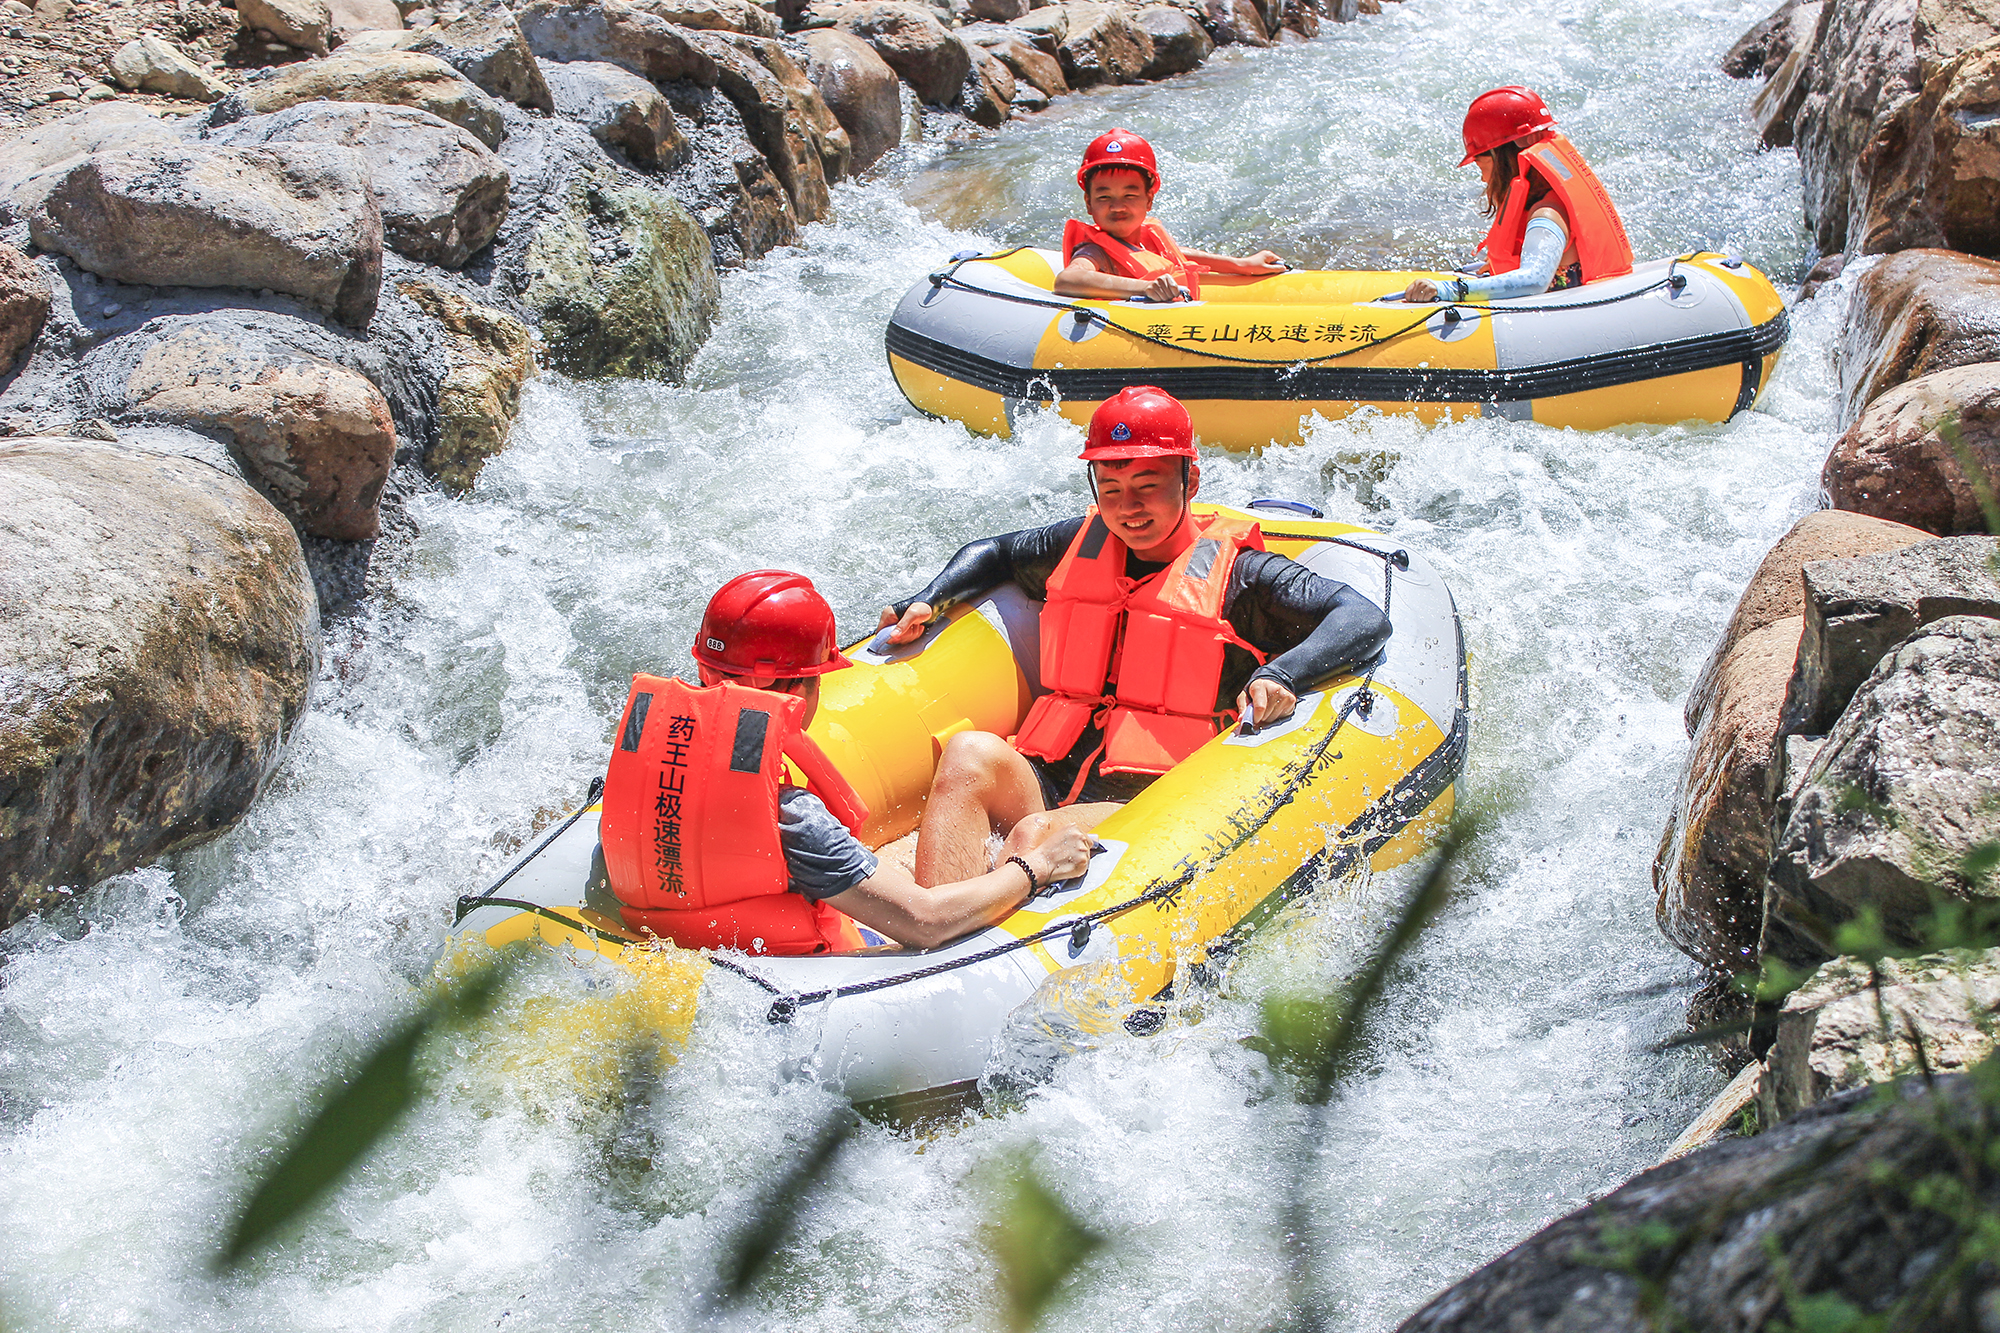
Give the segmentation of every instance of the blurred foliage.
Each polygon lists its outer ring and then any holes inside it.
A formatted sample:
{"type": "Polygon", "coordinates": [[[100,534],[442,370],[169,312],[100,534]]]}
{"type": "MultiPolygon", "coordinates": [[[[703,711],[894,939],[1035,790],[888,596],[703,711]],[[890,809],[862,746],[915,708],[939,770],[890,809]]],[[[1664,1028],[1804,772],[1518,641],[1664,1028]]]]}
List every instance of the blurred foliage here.
{"type": "Polygon", "coordinates": [[[1001,1174],[1001,1188],[985,1229],[987,1243],[997,1261],[1005,1303],[1006,1326],[1014,1333],[1025,1333],[1036,1326],[1066,1277],[1105,1242],[1103,1237],[1080,1221],[1044,1183],[1023,1154],[1008,1160],[1001,1174]]]}
{"type": "Polygon", "coordinates": [[[414,1063],[423,1040],[438,1028],[461,1025],[486,1014],[521,961],[524,953],[517,947],[474,966],[439,986],[428,1001],[375,1044],[350,1071],[327,1082],[318,1098],[319,1107],[294,1130],[290,1143],[250,1191],[213,1265],[219,1271],[233,1270],[331,1192],[417,1101],[423,1090],[414,1063]]]}
{"type": "Polygon", "coordinates": [[[843,1108],[827,1118],[814,1135],[809,1146],[764,1194],[726,1245],[720,1269],[720,1283],[708,1302],[713,1307],[733,1307],[750,1293],[794,1231],[806,1203],[823,1182],[838,1155],[861,1121],[850,1109],[843,1108]]]}

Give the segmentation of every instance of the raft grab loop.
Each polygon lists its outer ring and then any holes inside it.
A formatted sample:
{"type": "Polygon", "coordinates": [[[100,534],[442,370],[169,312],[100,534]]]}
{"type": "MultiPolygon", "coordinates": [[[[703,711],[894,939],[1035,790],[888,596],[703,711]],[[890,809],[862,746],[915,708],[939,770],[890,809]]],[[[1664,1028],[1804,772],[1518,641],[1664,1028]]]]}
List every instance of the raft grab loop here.
{"type": "MultiPolygon", "coordinates": [[[[1067,935],[1072,958],[1088,945],[1095,925],[1151,902],[1172,906],[1175,898],[1206,868],[1183,862],[1178,874],[1153,883],[1137,895],[1092,912],[1064,920],[983,951],[897,975],[802,993],[785,993],[756,972],[718,954],[708,956],[711,964],[745,978],[775,997],[766,1015],[769,1025],[789,1024],[803,1006],[892,988],[997,958],[1056,936],[1067,935]]],[[[1210,858],[1209,866],[1228,856],[1263,829],[1295,796],[1318,767],[1339,757],[1328,752],[1349,718],[1357,713],[1365,720],[1374,707],[1373,678],[1383,659],[1378,655],[1368,666],[1359,686],[1343,704],[1332,726],[1257,820],[1238,827],[1236,835],[1210,858]]],[[[1324,535],[1265,531],[1265,537],[1339,545],[1370,554],[1383,562],[1384,584],[1381,611],[1390,616],[1395,570],[1408,570],[1411,561],[1406,549],[1381,550],[1350,539],[1324,535]]]]}

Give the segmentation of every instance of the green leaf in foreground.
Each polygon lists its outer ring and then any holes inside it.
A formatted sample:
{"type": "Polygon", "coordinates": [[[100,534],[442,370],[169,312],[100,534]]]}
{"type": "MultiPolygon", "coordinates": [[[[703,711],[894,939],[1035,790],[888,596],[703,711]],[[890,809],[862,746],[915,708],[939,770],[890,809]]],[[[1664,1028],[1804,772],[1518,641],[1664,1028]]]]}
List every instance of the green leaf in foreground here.
{"type": "Polygon", "coordinates": [[[321,1096],[319,1110],[296,1131],[285,1151],[252,1190],[214,1264],[220,1272],[234,1269],[327,1195],[414,1104],[421,1091],[414,1061],[423,1039],[438,1026],[464,1022],[485,1014],[519,961],[519,953],[507,953],[466,973],[375,1044],[352,1073],[331,1081],[321,1096]]]}
{"type": "Polygon", "coordinates": [[[838,1154],[860,1122],[850,1109],[842,1108],[822,1128],[811,1146],[761,1199],[752,1214],[732,1238],[721,1267],[721,1282],[711,1304],[732,1306],[743,1298],[761,1277],[794,1228],[802,1207],[821,1183],[838,1154]]]}
{"type": "Polygon", "coordinates": [[[1103,1237],[1082,1224],[1044,1184],[1027,1163],[1017,1158],[1006,1170],[995,1213],[986,1229],[988,1242],[998,1264],[1006,1302],[1007,1327],[1017,1333],[1033,1329],[1064,1279],[1105,1241],[1103,1237]]]}

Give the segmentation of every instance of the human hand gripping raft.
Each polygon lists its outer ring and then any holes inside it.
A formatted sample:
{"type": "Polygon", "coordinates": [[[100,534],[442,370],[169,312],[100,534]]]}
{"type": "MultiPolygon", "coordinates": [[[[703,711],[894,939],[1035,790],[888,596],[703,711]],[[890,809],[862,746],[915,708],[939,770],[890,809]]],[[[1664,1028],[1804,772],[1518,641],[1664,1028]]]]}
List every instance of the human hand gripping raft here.
{"type": "Polygon", "coordinates": [[[1148,141],[1128,130],[1112,129],[1090,143],[1077,174],[1090,222],[1067,221],[1063,238],[1063,266],[1052,287],[1056,295],[1116,300],[1139,298],[1166,303],[1200,298],[1200,273],[1263,275],[1286,271],[1282,259],[1269,249],[1241,258],[1181,248],[1150,213],[1161,184],[1156,157],[1148,141]]]}

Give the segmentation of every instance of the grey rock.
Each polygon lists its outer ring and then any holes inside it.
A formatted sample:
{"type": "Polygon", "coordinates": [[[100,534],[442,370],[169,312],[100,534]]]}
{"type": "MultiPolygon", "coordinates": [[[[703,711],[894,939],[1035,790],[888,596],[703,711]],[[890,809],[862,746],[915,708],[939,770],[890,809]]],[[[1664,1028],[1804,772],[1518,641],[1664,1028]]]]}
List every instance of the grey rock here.
{"type": "Polygon", "coordinates": [[[207,103],[217,101],[228,92],[227,86],[178,48],[152,34],[142,34],[113,53],[108,63],[113,77],[125,89],[153,92],[172,97],[207,103]]]}
{"type": "Polygon", "coordinates": [[[558,114],[583,126],[599,141],[622,152],[634,165],[646,170],[670,169],[686,159],[689,146],[677,126],[670,103],[653,83],[623,68],[604,62],[551,62],[542,70],[558,114]]]}
{"type": "Polygon", "coordinates": [[[526,108],[548,112],[555,110],[550,90],[514,14],[502,4],[471,10],[441,26],[405,34],[397,43],[402,48],[441,59],[483,91],[526,108]]]}
{"type": "Polygon", "coordinates": [[[1994,891],[1992,877],[1971,881],[1959,863],[1973,846],[2000,838],[2000,805],[1991,796],[2000,786],[2000,620],[1956,615],[1927,625],[1893,649],[1857,691],[1803,777],[1778,836],[1767,895],[1761,947],[1764,955],[1797,966],[1815,965],[1833,955],[1832,931],[1865,911],[1876,911],[1891,942],[1917,944],[1916,927],[1940,898],[1976,896],[1994,891]]]}
{"type": "Polygon", "coordinates": [[[1030,34],[1018,27],[982,24],[961,29],[961,36],[1001,60],[1015,77],[1019,98],[1021,85],[1025,84],[1040,93],[1044,99],[1067,94],[1070,89],[1059,62],[1054,56],[1037,45],[1030,34]]]}
{"type": "Polygon", "coordinates": [[[1011,22],[1008,26],[1022,34],[1043,53],[1053,57],[1069,34],[1070,16],[1067,7],[1061,4],[1049,4],[1032,8],[1026,15],[1011,22]]]}
{"type": "Polygon", "coordinates": [[[1152,39],[1120,7],[1083,0],[1073,0],[1062,7],[1069,11],[1068,33],[1056,51],[1066,79],[1073,89],[1082,89],[1102,84],[1123,84],[1136,81],[1153,58],[1152,39]]]}
{"type": "Polygon", "coordinates": [[[1015,81],[1008,67],[986,49],[967,43],[973,66],[961,95],[960,106],[965,115],[975,123],[988,128],[998,127],[1010,118],[1015,97],[1015,81]]]}
{"type": "Polygon", "coordinates": [[[780,37],[780,24],[776,18],[751,0],[631,0],[640,8],[682,28],[701,30],[734,32],[756,37],[775,38],[780,37]]]}
{"type": "Polygon", "coordinates": [[[1823,9],[1822,0],[1811,0],[1786,12],[1787,26],[1773,46],[1784,51],[1777,64],[1770,69],[1765,84],[1751,104],[1750,117],[1766,147],[1777,148],[1792,146],[1795,120],[1808,92],[1807,76],[1811,63],[1815,37],[1823,9]]]}
{"type": "Polygon", "coordinates": [[[244,28],[267,34],[281,44],[320,55],[326,54],[329,49],[332,25],[331,9],[328,0],[238,0],[237,10],[244,28]]]}
{"type": "Polygon", "coordinates": [[[213,466],[158,451],[75,439],[0,439],[0,926],[56,902],[56,886],[83,886],[218,835],[243,816],[280,760],[316,675],[319,629],[314,592],[293,529],[257,492],[213,466]]]}
{"type": "Polygon", "coordinates": [[[1203,27],[1186,11],[1173,5],[1153,5],[1139,10],[1134,16],[1135,23],[1153,40],[1153,57],[1140,72],[1140,79],[1155,80],[1191,71],[1207,60],[1215,45],[1203,27]]]}
{"type": "Polygon", "coordinates": [[[691,39],[714,59],[717,87],[737,106],[751,141],[765,157],[790,197],[800,222],[814,221],[830,216],[829,184],[845,177],[851,168],[852,143],[805,73],[778,41],[727,32],[694,32],[691,39]]]}
{"type": "MultiPolygon", "coordinates": [[[[1747,1330],[1771,1328],[1792,1309],[1788,1297],[1838,1296],[1863,1311],[1877,1311],[1921,1289],[1953,1233],[1944,1214],[1919,1203],[1908,1187],[1954,1159],[1958,1144],[1990,1139],[1989,1112],[1966,1077],[1958,1074],[1886,1104],[1862,1092],[1837,1097],[1752,1138],[1726,1140],[1646,1171],[1601,1199],[1560,1219],[1435,1297],[1400,1327],[1398,1333],[1655,1333],[1662,1329],[1747,1330]]],[[[1991,1277],[1969,1276],[1964,1299],[1951,1302],[1928,1327],[1972,1330],[1991,1277]]],[[[1974,1194],[1982,1212],[2000,1205],[2000,1180],[1983,1171],[1974,1194]]]]}
{"type": "Polygon", "coordinates": [[[1790,54],[1793,38],[1792,15],[1807,0],[1784,0],[1780,7],[1744,33],[1724,56],[1719,67],[1730,77],[1740,79],[1769,74],[1790,54]]]}
{"type": "Polygon", "coordinates": [[[1988,39],[1934,68],[1927,63],[1920,95],[1895,108],[1853,170],[1848,245],[1864,253],[1885,253],[1918,246],[1931,246],[1983,255],[2000,255],[2000,122],[1994,115],[2000,100],[2000,14],[1992,14],[1988,39]]]}
{"type": "Polygon", "coordinates": [[[848,134],[852,151],[851,170],[857,173],[866,170],[900,144],[902,117],[896,74],[865,40],[837,28],[807,30],[801,37],[810,54],[808,73],[823,101],[848,134]]]}
{"type": "Polygon", "coordinates": [[[519,24],[534,54],[541,59],[561,62],[588,61],[614,64],[661,84],[685,80],[702,87],[714,87],[717,75],[713,59],[692,41],[692,33],[622,0],[535,0],[518,13],[519,24]]]}
{"type": "Polygon", "coordinates": [[[1271,31],[1258,5],[1252,0],[1204,0],[1200,21],[1217,45],[1238,44],[1261,48],[1271,45],[1271,31]]]}
{"type": "Polygon", "coordinates": [[[124,101],[110,101],[35,128],[0,145],[0,226],[11,225],[26,216],[61,174],[94,152],[180,142],[179,129],[149,110],[124,101]]]}
{"type": "Polygon", "coordinates": [[[1803,565],[1804,619],[1796,669],[1787,687],[1782,726],[1783,734],[1826,735],[1865,679],[1872,675],[1892,647],[1922,626],[1956,615],[2000,616],[2000,571],[1994,563],[2000,539],[1970,535],[1921,541],[1898,550],[1850,558],[1815,561],[1803,565]]]}
{"type": "Polygon", "coordinates": [[[1839,349],[1844,424],[1856,421],[1868,404],[1895,385],[1933,372],[1981,362],[2000,361],[2000,262],[1934,249],[1917,249],[1887,256],[1864,272],[1853,287],[1839,349]]]}
{"type": "Polygon", "coordinates": [[[1772,1124],[1845,1091],[1931,1073],[1953,1073],[1968,1069],[1993,1052],[1994,1036],[1989,1015],[2000,1008],[2000,949],[1956,950],[1909,959],[1885,958],[1879,962],[1879,993],[1869,965],[1855,958],[1838,958],[1823,965],[1783,1002],[1757,1093],[1763,1123],[1772,1124]]]}
{"type": "Polygon", "coordinates": [[[534,339],[526,325],[508,315],[476,304],[440,285],[417,278],[398,283],[398,289],[448,332],[452,345],[452,365],[439,388],[437,411],[440,426],[436,442],[424,453],[424,468],[450,491],[462,493],[471,489],[485,461],[504,449],[519,409],[521,388],[535,373],[534,339]]]}
{"type": "Polygon", "coordinates": [[[864,0],[860,3],[816,4],[813,13],[869,43],[877,53],[926,104],[943,106],[956,105],[971,68],[971,59],[965,47],[928,8],[883,0],[864,0]]]}
{"type": "Polygon", "coordinates": [[[715,265],[736,266],[797,240],[801,227],[790,197],[763,154],[751,145],[741,114],[732,100],[718,91],[683,82],[664,86],[690,150],[688,160],[671,176],[669,185],[710,237],[715,265]]]}
{"type": "Polygon", "coordinates": [[[342,51],[328,57],[263,71],[211,108],[204,123],[208,127],[222,126],[251,115],[271,113],[314,100],[413,106],[467,130],[489,148],[498,146],[506,130],[501,105],[441,59],[413,51],[342,51]]]}
{"type": "Polygon", "coordinates": [[[155,320],[90,352],[81,368],[97,406],[114,419],[169,425],[229,439],[245,472],[305,534],[356,542],[379,535],[378,504],[398,443],[389,407],[379,389],[359,372],[308,354],[236,321],[174,315],[155,320]]]}
{"type": "Polygon", "coordinates": [[[352,326],[365,326],[376,305],[381,279],[382,223],[361,161],[352,150],[324,144],[274,144],[250,149],[189,144],[94,154],[62,174],[29,215],[30,232],[37,247],[65,255],[85,269],[128,283],[280,290],[299,297],[352,326]]]}
{"type": "Polygon", "coordinates": [[[0,244],[0,376],[6,375],[30,348],[46,322],[51,308],[51,286],[39,266],[14,247],[0,244]]]}
{"type": "Polygon", "coordinates": [[[400,32],[405,27],[401,12],[394,0],[329,0],[329,27],[331,45],[344,45],[350,38],[365,32],[400,32]]]}
{"type": "Polygon", "coordinates": [[[354,149],[367,164],[371,192],[380,210],[385,244],[411,259],[455,269],[490,241],[506,214],[510,179],[502,161],[468,132],[429,113],[412,107],[355,103],[311,102],[239,121],[208,133],[208,142],[238,146],[274,143],[328,143],[354,149]]]}

